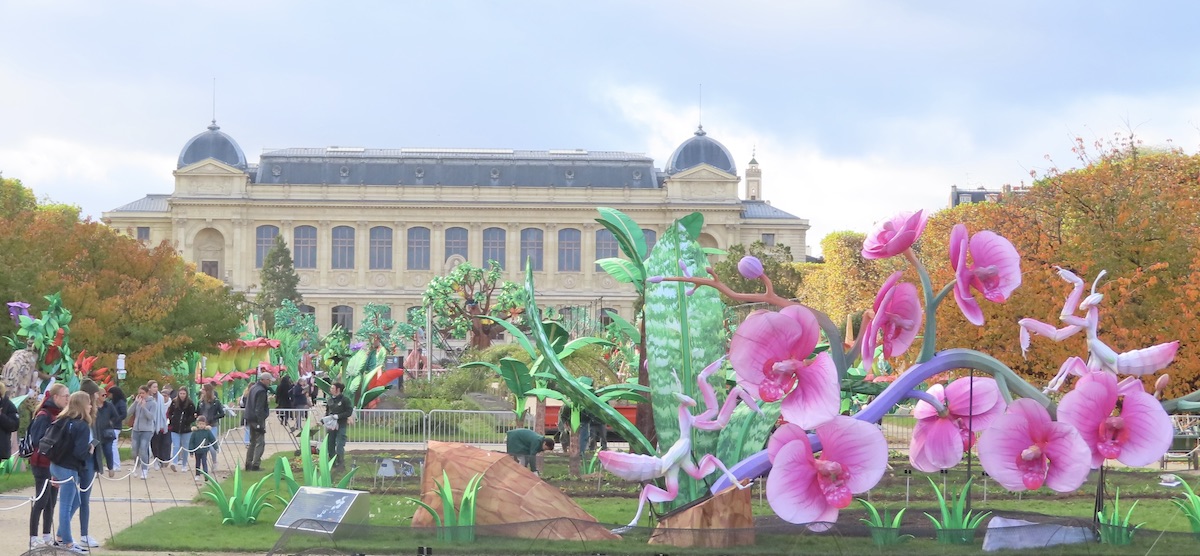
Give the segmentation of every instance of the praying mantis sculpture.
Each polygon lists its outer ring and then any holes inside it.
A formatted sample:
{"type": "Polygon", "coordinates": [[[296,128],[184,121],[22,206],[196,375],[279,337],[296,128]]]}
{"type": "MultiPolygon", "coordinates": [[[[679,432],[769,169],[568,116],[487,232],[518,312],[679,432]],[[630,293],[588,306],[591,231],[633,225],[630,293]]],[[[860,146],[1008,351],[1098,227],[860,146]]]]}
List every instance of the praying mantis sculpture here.
{"type": "Polygon", "coordinates": [[[692,461],[692,429],[717,430],[727,425],[739,400],[744,401],[754,412],[762,412],[752,397],[740,386],[733,387],[718,413],[718,404],[714,389],[707,381],[708,377],[720,367],[725,358],[721,358],[704,369],[697,377],[698,387],[706,409],[702,413],[693,416],[688,408],[696,407],[696,401],[683,393],[680,387],[674,394],[680,403],[679,412],[680,438],[660,457],[611,451],[603,451],[598,454],[598,458],[605,469],[622,479],[642,482],[665,477],[667,489],[663,489],[651,483],[645,485],[640,495],[637,512],[630,524],[614,531],[623,532],[636,526],[642,515],[647,501],[655,503],[667,502],[675,499],[679,489],[679,470],[700,481],[718,468],[739,489],[745,488],[721,461],[711,454],[706,454],[697,463],[692,461]]]}
{"type": "MultiPolygon", "coordinates": [[[[1071,271],[1060,267],[1055,267],[1059,276],[1073,285],[1060,314],[1060,320],[1068,325],[1061,328],[1029,318],[1021,319],[1018,323],[1020,327],[1020,342],[1023,356],[1030,346],[1030,334],[1045,336],[1057,342],[1062,341],[1082,331],[1086,332],[1089,358],[1085,367],[1092,372],[1103,370],[1119,375],[1141,376],[1163,370],[1174,359],[1180,343],[1175,341],[1122,353],[1118,353],[1108,345],[1098,339],[1099,317],[1099,305],[1104,296],[1096,292],[1097,284],[1107,272],[1102,270],[1093,282],[1090,295],[1082,299],[1085,282],[1071,271]],[[1075,314],[1079,310],[1085,311],[1087,315],[1082,317],[1075,314]]],[[[1045,391],[1058,391],[1069,374],[1079,374],[1079,369],[1068,360],[1047,387],[1045,391]]]]}

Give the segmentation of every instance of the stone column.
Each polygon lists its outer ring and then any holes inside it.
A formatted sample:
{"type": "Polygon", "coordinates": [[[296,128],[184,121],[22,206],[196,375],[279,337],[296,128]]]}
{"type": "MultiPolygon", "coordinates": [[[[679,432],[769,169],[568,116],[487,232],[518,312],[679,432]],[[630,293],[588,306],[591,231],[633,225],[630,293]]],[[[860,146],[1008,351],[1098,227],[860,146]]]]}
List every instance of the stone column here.
{"type": "Polygon", "coordinates": [[[440,221],[430,223],[430,246],[429,250],[430,266],[430,272],[436,274],[445,273],[445,256],[444,223],[440,221]]]}
{"type": "Polygon", "coordinates": [[[330,220],[319,220],[317,228],[317,280],[316,287],[321,290],[325,290],[329,287],[330,281],[330,273],[332,265],[332,228],[330,220]]]}
{"type": "Polygon", "coordinates": [[[543,271],[558,273],[558,226],[554,223],[550,223],[543,226],[543,271]]]}
{"type": "Polygon", "coordinates": [[[367,276],[366,276],[369,265],[369,241],[370,237],[369,228],[369,222],[365,220],[356,221],[354,254],[355,258],[354,265],[356,277],[356,287],[360,289],[368,286],[367,276]]]}

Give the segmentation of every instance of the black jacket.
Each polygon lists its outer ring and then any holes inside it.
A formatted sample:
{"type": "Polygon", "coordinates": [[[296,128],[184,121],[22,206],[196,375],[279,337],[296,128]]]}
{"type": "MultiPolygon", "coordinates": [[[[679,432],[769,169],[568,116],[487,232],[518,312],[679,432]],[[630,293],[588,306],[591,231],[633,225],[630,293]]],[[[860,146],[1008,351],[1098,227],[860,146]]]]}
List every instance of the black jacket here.
{"type": "Polygon", "coordinates": [[[178,398],[172,399],[172,401],[167,411],[168,431],[182,434],[191,432],[191,428],[195,422],[197,413],[195,405],[190,398],[181,404],[178,398]]]}
{"type": "Polygon", "coordinates": [[[91,434],[87,422],[81,419],[70,419],[67,424],[69,428],[64,435],[64,439],[69,436],[73,443],[73,450],[60,461],[52,463],[83,473],[87,468],[89,460],[91,460],[93,454],[89,452],[91,434]]]}
{"type": "Polygon", "coordinates": [[[104,404],[97,410],[96,419],[96,428],[100,434],[97,438],[108,439],[107,435],[112,434],[107,431],[114,429],[120,429],[122,420],[115,405],[109,401],[106,400],[104,404]]]}
{"type": "Polygon", "coordinates": [[[265,428],[266,421],[269,415],[269,398],[270,392],[269,388],[260,382],[256,382],[250,389],[247,398],[245,413],[246,424],[253,429],[261,429],[265,428]]]}
{"type": "Polygon", "coordinates": [[[11,400],[6,397],[0,400],[0,459],[8,459],[11,455],[12,451],[11,434],[17,430],[20,424],[20,418],[16,407],[11,400]]]}
{"type": "Polygon", "coordinates": [[[111,428],[115,429],[119,429],[123,428],[123,424],[128,417],[128,410],[127,399],[124,397],[111,397],[110,400],[114,407],[117,413],[117,418],[113,423],[111,428]]]}
{"type": "Polygon", "coordinates": [[[349,418],[353,413],[353,407],[347,398],[342,394],[328,399],[326,403],[326,413],[329,415],[336,415],[338,419],[339,428],[345,427],[349,418]]]}

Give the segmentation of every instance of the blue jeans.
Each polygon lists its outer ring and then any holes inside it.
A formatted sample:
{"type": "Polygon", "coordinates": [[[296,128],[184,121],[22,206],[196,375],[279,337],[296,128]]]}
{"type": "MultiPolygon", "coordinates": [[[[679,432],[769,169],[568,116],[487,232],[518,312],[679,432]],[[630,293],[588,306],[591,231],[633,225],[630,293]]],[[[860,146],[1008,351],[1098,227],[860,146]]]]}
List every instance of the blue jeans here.
{"type": "Polygon", "coordinates": [[[52,463],[50,467],[51,476],[56,481],[66,481],[59,484],[58,497],[59,512],[57,533],[62,543],[70,545],[74,543],[71,533],[71,519],[79,508],[81,502],[79,486],[80,477],[78,472],[52,463]]]}
{"type": "Polygon", "coordinates": [[[90,498],[95,482],[96,472],[89,463],[87,470],[80,475],[79,498],[79,513],[81,532],[81,536],[85,537],[89,535],[90,513],[90,498]]]}
{"type": "Polygon", "coordinates": [[[171,461],[178,464],[181,468],[186,468],[188,461],[188,454],[187,450],[192,432],[180,433],[171,432],[172,446],[172,456],[171,461]]]}
{"type": "Polygon", "coordinates": [[[339,467],[345,467],[344,454],[344,449],[346,441],[346,431],[343,429],[348,425],[342,424],[338,430],[327,431],[326,441],[326,445],[328,456],[332,459],[336,456],[333,465],[339,467]]]}

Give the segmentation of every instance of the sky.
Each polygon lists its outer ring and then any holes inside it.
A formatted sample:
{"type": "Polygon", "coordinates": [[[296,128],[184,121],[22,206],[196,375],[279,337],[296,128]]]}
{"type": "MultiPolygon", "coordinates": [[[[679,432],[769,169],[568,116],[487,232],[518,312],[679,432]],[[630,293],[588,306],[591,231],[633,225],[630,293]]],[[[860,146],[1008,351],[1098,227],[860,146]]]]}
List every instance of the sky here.
{"type": "Polygon", "coordinates": [[[659,168],[699,124],[733,153],[740,175],[753,154],[761,165],[764,195],[773,205],[810,221],[809,248],[834,230],[868,231],[875,222],[902,210],[941,209],[949,203],[949,189],[1029,184],[1032,172],[1080,166],[1072,150],[1076,136],[1089,144],[1133,133],[1147,144],[1196,152],[1200,142],[1200,37],[1194,30],[1200,6],[1191,2],[1017,1],[998,2],[849,0],[800,1],[408,2],[211,1],[207,2],[0,2],[0,173],[20,179],[40,197],[78,205],[91,218],[150,193],[171,193],[177,156],[188,139],[205,129],[214,115],[254,162],[265,148],[334,146],[617,150],[648,154],[659,168]]]}

